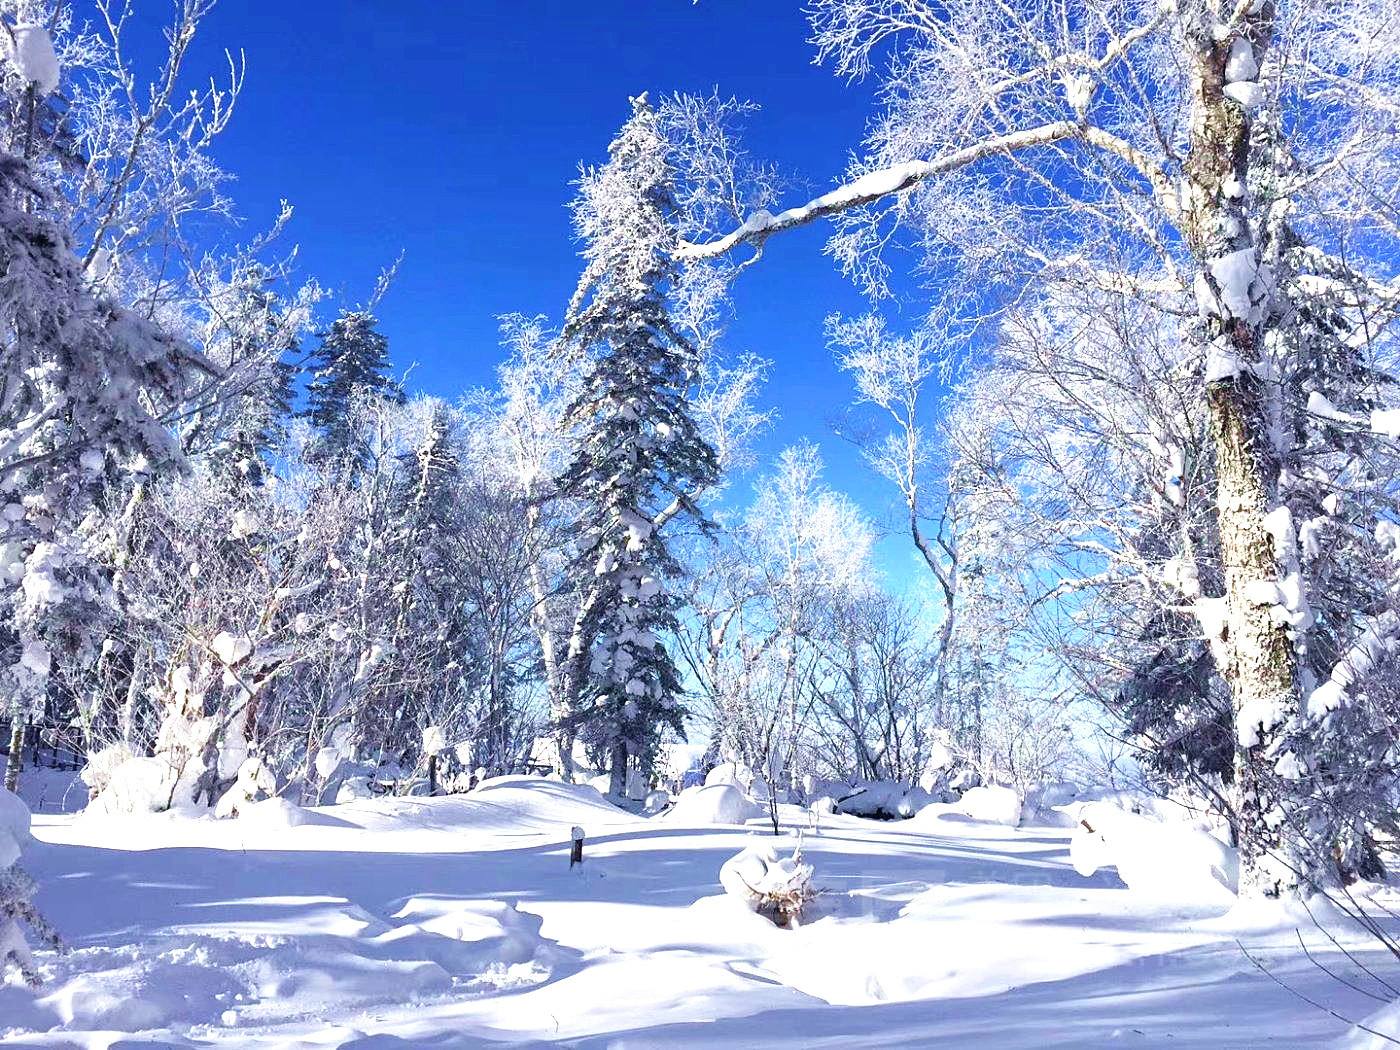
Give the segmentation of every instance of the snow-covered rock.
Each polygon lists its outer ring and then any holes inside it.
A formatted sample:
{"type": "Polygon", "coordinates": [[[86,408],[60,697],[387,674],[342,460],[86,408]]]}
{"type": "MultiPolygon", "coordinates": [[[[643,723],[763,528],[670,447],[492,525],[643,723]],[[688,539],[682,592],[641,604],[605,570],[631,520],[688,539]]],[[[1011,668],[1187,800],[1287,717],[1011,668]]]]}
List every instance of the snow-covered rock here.
{"type": "Polygon", "coordinates": [[[692,788],[680,794],[672,808],[663,816],[666,820],[689,825],[718,824],[741,825],[754,818],[764,816],[764,809],[732,784],[723,783],[692,788]]]}
{"type": "Polygon", "coordinates": [[[974,820],[1014,827],[1020,824],[1022,813],[1022,802],[1020,796],[1014,789],[1000,786],[973,787],[964,792],[958,804],[961,811],[974,820]]]}
{"type": "Polygon", "coordinates": [[[1076,870],[1086,878],[1102,868],[1115,867],[1120,878],[1132,891],[1156,898],[1211,904],[1232,902],[1238,879],[1238,859],[1235,851],[1211,835],[1182,822],[1157,820],[1145,815],[1130,812],[1110,801],[1081,802],[1061,807],[1078,825],[1070,847],[1070,858],[1076,870]]]}
{"type": "Polygon", "coordinates": [[[912,787],[898,781],[888,780],[859,780],[849,784],[822,782],[819,793],[836,798],[835,811],[848,815],[882,819],[906,819],[913,816],[923,807],[936,800],[936,796],[918,784],[912,787]]]}

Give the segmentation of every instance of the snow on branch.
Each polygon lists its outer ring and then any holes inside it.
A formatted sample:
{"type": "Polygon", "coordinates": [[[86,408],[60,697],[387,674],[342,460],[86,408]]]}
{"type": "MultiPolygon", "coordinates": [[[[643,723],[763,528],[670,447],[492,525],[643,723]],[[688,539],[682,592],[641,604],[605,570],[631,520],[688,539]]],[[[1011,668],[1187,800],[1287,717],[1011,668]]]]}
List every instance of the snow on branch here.
{"type": "Polygon", "coordinates": [[[681,242],[675,255],[685,261],[718,258],[743,243],[759,244],[773,233],[801,226],[908,191],[931,177],[956,171],[993,155],[1012,152],[1074,138],[1078,138],[1126,162],[1151,183],[1155,194],[1171,210],[1175,210],[1175,194],[1167,174],[1150,158],[1124,140],[1101,129],[1070,121],[1055,121],[1035,127],[995,136],[932,160],[909,161],[866,173],[804,204],[773,215],[763,209],[754,213],[738,228],[723,237],[701,244],[681,242]]]}
{"type": "Polygon", "coordinates": [[[1386,610],[1374,618],[1371,623],[1336,663],[1328,679],[1310,693],[1307,699],[1307,712],[1313,718],[1319,720],[1348,701],[1352,685],[1364,679],[1384,657],[1388,643],[1400,633],[1400,615],[1393,610],[1386,610]]]}

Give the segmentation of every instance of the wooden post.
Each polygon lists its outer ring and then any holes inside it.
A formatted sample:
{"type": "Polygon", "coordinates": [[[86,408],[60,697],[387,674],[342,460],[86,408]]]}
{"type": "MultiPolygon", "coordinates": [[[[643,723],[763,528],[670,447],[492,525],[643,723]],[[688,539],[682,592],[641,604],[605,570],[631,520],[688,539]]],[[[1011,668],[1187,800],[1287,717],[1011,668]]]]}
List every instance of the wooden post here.
{"type": "Polygon", "coordinates": [[[584,831],[581,827],[575,826],[572,829],[572,844],[570,858],[570,870],[577,864],[581,865],[583,861],[583,849],[585,837],[584,831]]]}

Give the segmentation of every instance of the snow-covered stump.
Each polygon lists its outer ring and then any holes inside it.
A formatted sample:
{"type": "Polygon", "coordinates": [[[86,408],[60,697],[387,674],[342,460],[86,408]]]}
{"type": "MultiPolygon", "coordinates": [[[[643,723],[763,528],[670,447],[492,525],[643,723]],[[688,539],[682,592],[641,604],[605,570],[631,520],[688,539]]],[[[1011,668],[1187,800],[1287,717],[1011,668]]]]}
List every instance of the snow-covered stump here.
{"type": "Polygon", "coordinates": [[[32,900],[37,888],[33,880],[19,865],[21,845],[29,839],[30,814],[24,803],[15,795],[7,790],[0,790],[0,980],[13,965],[29,985],[38,986],[40,978],[21,925],[26,924],[42,942],[59,951],[63,945],[57,933],[34,907],[32,900]]]}
{"type": "Polygon", "coordinates": [[[742,900],[753,911],[768,918],[779,928],[796,927],[805,906],[817,896],[812,884],[813,867],[803,861],[800,841],[790,857],[779,858],[774,844],[769,841],[746,848],[722,866],[719,877],[721,885],[728,894],[742,900]]]}

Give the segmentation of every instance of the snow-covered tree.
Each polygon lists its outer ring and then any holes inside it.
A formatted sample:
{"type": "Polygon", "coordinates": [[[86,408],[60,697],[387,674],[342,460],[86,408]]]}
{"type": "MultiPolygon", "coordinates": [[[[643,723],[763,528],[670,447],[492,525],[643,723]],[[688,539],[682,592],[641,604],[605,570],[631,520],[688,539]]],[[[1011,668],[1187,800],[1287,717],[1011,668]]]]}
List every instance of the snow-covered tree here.
{"type": "Polygon", "coordinates": [[[199,279],[202,292],[197,309],[203,318],[196,334],[205,352],[224,372],[225,387],[220,398],[191,412],[180,428],[181,445],[188,456],[212,455],[223,461],[230,475],[256,482],[263,472],[266,458],[285,441],[293,411],[298,365],[296,355],[302,338],[311,328],[313,306],[321,293],[312,281],[284,296],[278,288],[291,278],[286,264],[270,265],[244,252],[226,262],[227,275],[220,273],[221,264],[211,261],[204,263],[199,279]]]}
{"type": "MultiPolygon", "coordinates": [[[[89,284],[71,234],[62,183],[62,166],[27,115],[58,86],[58,70],[46,28],[30,24],[26,51],[12,52],[5,68],[6,105],[0,108],[0,254],[8,261],[0,302],[4,352],[0,367],[0,486],[8,495],[3,537],[8,583],[5,679],[15,740],[27,718],[43,710],[53,663],[92,659],[105,617],[96,611],[110,601],[109,584],[94,563],[92,513],[103,476],[120,470],[147,472],[171,465],[179,455],[165,418],[201,379],[217,375],[217,369],[188,343],[89,284]]],[[[12,746],[6,781],[12,785],[19,769],[19,748],[12,746]]]]}
{"type": "MultiPolygon", "coordinates": [[[[836,610],[849,608],[872,593],[873,526],[851,501],[822,482],[822,461],[815,445],[803,443],[784,450],[756,488],[754,500],[739,520],[723,524],[716,541],[691,544],[686,608],[679,637],[679,651],[696,688],[712,741],[723,761],[739,761],[781,790],[796,787],[811,768],[811,756],[824,746],[812,737],[814,704],[813,679],[836,610]]],[[[843,756],[853,750],[838,729],[843,756]]]]}
{"type": "Polygon", "coordinates": [[[1288,624],[1253,597],[1255,582],[1286,582],[1290,561],[1279,556],[1266,520],[1280,505],[1278,448],[1271,422],[1268,344],[1291,314],[1278,280],[1315,251],[1357,276],[1382,314],[1393,302],[1394,203],[1399,169],[1395,132],[1397,28],[1383,3],[1288,0],[1275,4],[1097,2],[984,4],[873,0],[819,0],[811,8],[817,48],[843,75],[862,76],[889,55],[882,111],[846,185],[777,215],[759,211],[725,237],[681,248],[685,259],[712,257],[824,217],[835,217],[840,227],[831,248],[846,269],[879,292],[889,265],[880,250],[901,226],[914,232],[940,273],[943,297],[965,316],[986,315],[1000,294],[1025,294],[1028,280],[1068,278],[1157,301],[1188,298],[1194,321],[1181,335],[1203,376],[1213,450],[1222,572],[1223,619],[1221,662],[1235,725],[1236,802],[1246,892],[1274,895],[1297,883],[1301,858],[1291,857],[1272,768],[1282,757],[1283,724],[1304,705],[1304,678],[1288,624]]]}
{"type": "Polygon", "coordinates": [[[567,348],[589,355],[586,373],[566,421],[574,436],[573,458],[559,479],[559,491],[579,503],[581,536],[574,572],[579,594],[576,634],[567,655],[573,717],[610,761],[613,792],[622,793],[631,761],[648,773],[661,727],[680,730],[683,716],[680,680],[665,641],[674,624],[675,598],[667,583],[679,570],[664,530],[676,517],[703,524],[695,495],[717,479],[716,453],[700,432],[687,397],[698,371],[696,352],[671,321],[667,300],[678,276],[676,214],[668,147],[645,96],[633,100],[633,114],[610,146],[608,164],[585,175],[574,215],[586,264],[562,334],[567,348]]]}
{"type": "Polygon", "coordinates": [[[4,978],[11,967],[15,967],[29,984],[38,985],[39,977],[21,924],[29,926],[49,946],[57,948],[60,942],[57,934],[33,905],[32,899],[36,889],[35,883],[20,865],[21,849],[29,840],[30,814],[23,801],[6,789],[0,789],[0,979],[4,978]]]}
{"type": "Polygon", "coordinates": [[[307,406],[304,414],[319,435],[312,454],[326,461],[358,467],[363,465],[366,452],[355,444],[351,418],[352,403],[357,396],[379,395],[401,400],[403,395],[391,377],[387,338],[378,330],[378,318],[368,309],[344,310],[323,335],[309,365],[311,377],[307,384],[307,406]]]}

